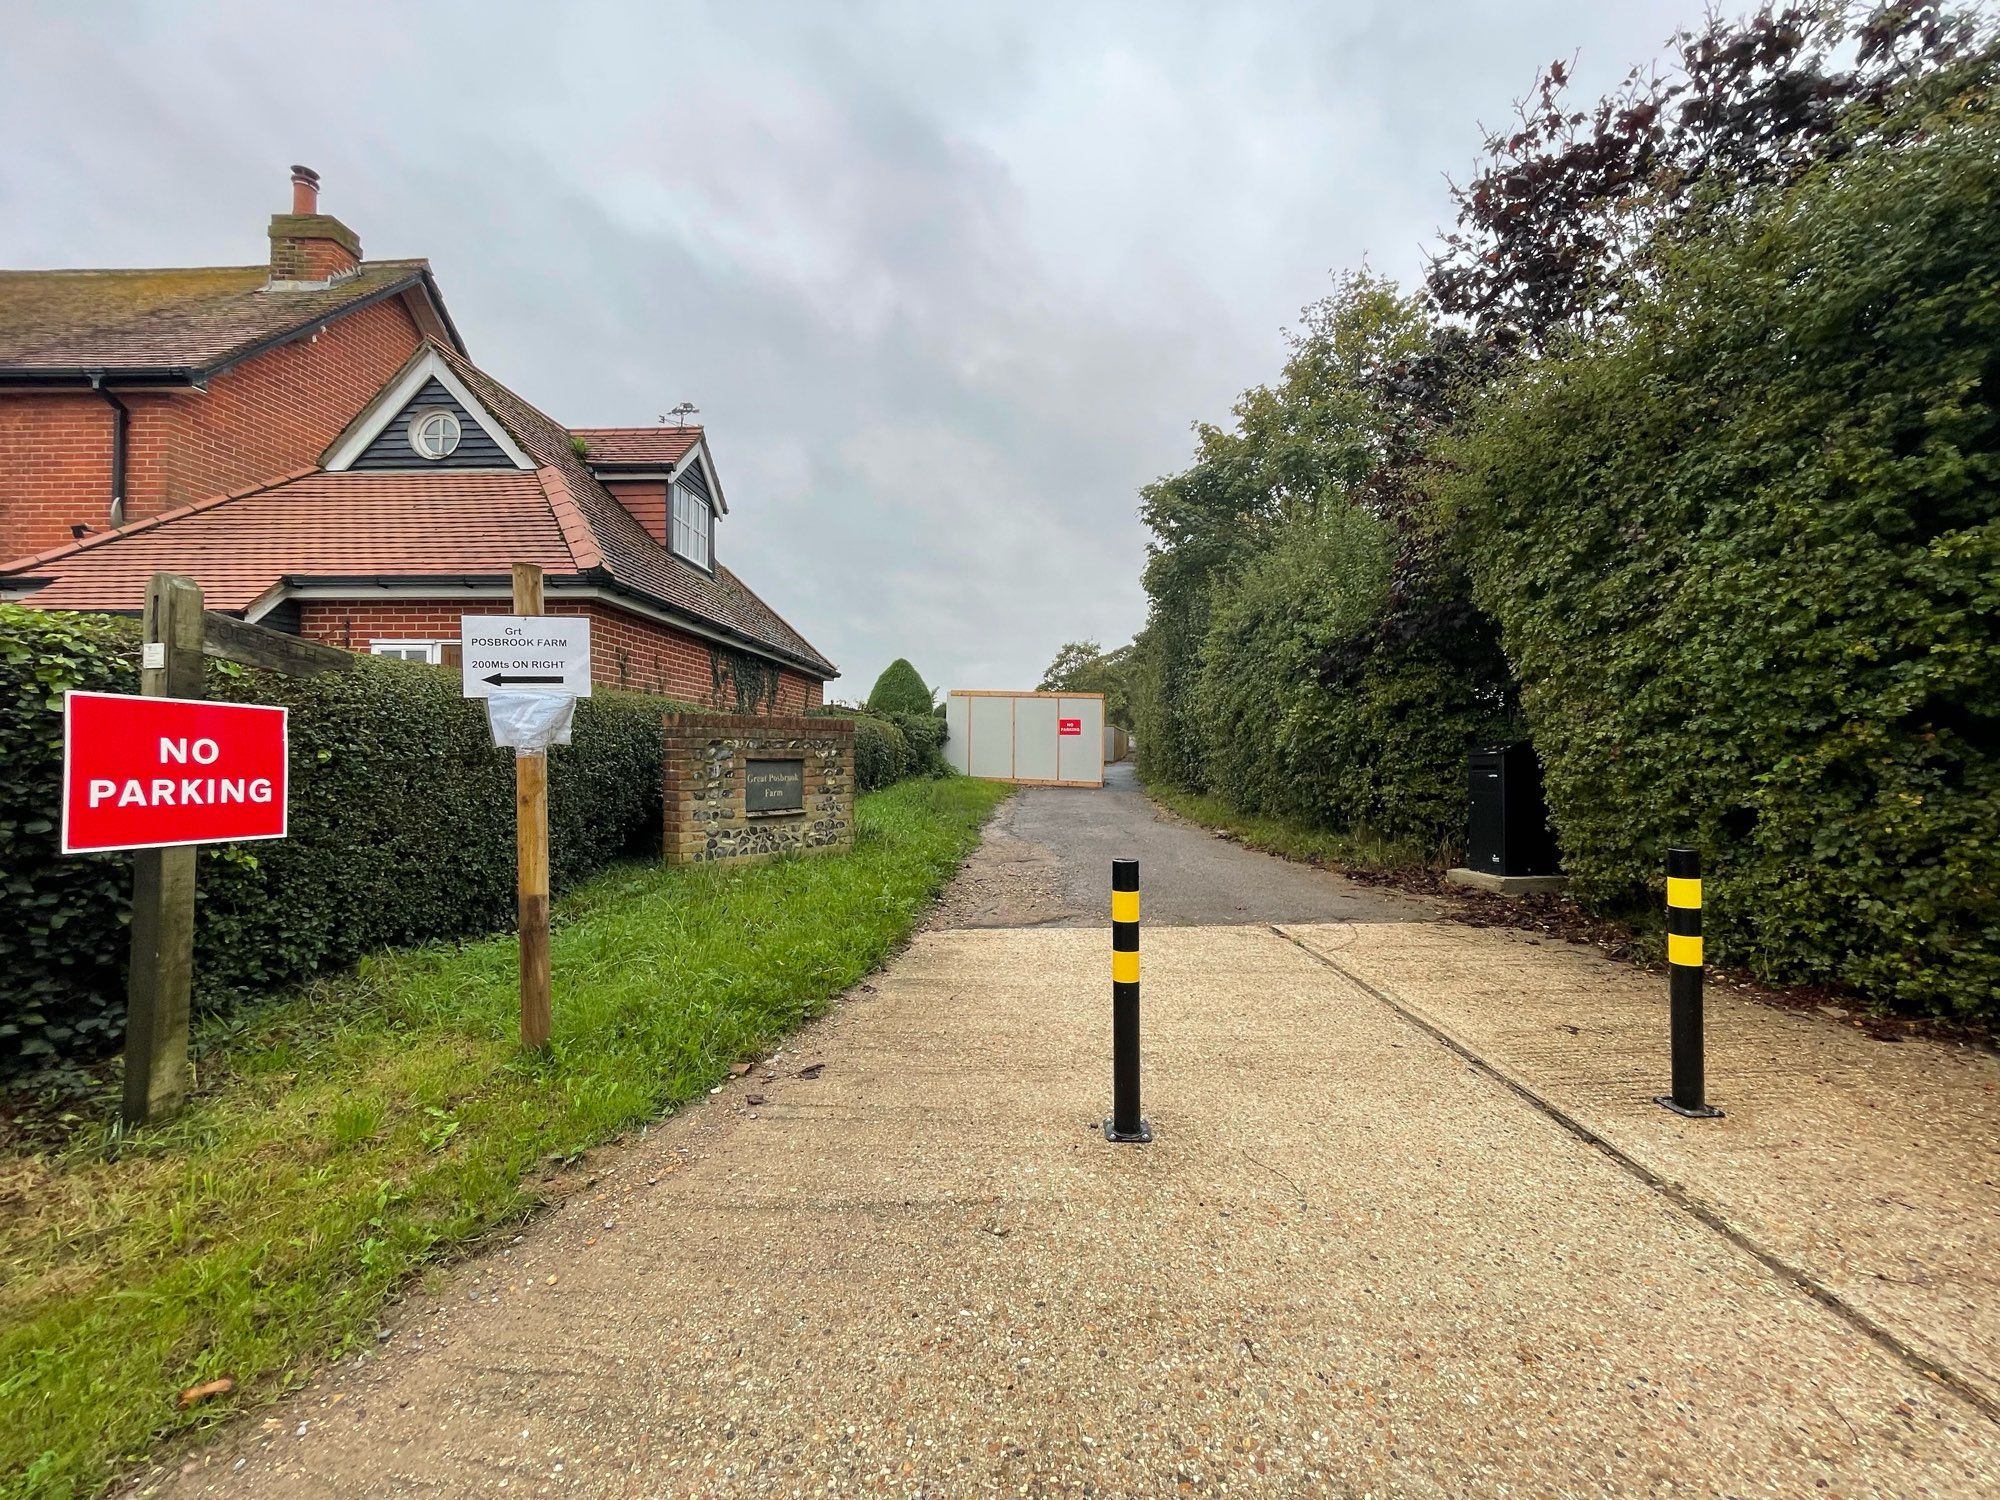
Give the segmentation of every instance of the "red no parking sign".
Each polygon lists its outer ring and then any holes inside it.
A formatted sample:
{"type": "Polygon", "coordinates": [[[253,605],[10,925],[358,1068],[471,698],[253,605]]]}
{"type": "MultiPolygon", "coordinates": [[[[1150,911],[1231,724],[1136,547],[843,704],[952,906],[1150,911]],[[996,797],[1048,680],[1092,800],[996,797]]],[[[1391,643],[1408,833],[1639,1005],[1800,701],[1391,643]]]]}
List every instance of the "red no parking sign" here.
{"type": "Polygon", "coordinates": [[[287,836],[287,712],[284,708],[71,691],[65,697],[65,745],[61,848],[66,854],[287,836]]]}

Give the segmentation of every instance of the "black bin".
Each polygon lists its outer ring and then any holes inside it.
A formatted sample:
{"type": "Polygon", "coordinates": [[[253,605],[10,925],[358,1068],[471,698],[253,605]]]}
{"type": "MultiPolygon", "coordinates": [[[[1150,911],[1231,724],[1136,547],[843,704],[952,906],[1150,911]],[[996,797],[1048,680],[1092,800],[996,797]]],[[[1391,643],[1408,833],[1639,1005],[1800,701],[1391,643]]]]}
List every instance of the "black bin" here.
{"type": "Polygon", "coordinates": [[[1559,854],[1548,821],[1539,764],[1530,744],[1516,744],[1472,751],[1469,757],[1470,809],[1466,867],[1494,875],[1513,876],[1557,875],[1559,854]]]}

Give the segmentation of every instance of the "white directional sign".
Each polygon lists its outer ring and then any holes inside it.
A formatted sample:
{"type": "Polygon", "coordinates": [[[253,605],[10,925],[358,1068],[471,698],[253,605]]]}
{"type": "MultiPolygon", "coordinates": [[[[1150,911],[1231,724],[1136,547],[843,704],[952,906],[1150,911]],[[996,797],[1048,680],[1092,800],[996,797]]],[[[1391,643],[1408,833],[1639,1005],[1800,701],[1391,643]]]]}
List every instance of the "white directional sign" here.
{"type": "Polygon", "coordinates": [[[480,699],[499,693],[531,693],[582,697],[591,695],[589,619],[584,617],[466,615],[461,619],[463,696],[480,699]]]}

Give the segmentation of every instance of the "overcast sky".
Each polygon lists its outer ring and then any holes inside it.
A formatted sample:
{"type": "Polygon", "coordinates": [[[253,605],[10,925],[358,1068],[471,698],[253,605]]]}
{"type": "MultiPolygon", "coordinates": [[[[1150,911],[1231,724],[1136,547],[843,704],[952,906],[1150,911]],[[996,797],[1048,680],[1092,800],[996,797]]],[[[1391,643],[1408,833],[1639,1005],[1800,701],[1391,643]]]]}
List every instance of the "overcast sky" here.
{"type": "Polygon", "coordinates": [[[699,406],[731,508],[716,553],[844,670],[833,694],[861,696],[888,659],[905,654],[939,687],[1030,688],[1063,640],[1126,641],[1143,621],[1138,487],[1187,463],[1194,419],[1225,420],[1235,393],[1276,373],[1282,330],[1338,269],[1362,263],[1411,283],[1449,209],[1444,174],[1466,175],[1482,123],[1500,123],[1544,61],[1577,53],[1590,96],[1700,15],[1700,0],[1428,0],[1235,3],[581,4],[140,5],[0,2],[0,263],[13,267],[244,264],[265,259],[267,216],[288,207],[290,162],[322,173],[322,207],[355,229],[370,256],[428,256],[475,361],[570,425],[646,424],[684,399],[699,406]]]}

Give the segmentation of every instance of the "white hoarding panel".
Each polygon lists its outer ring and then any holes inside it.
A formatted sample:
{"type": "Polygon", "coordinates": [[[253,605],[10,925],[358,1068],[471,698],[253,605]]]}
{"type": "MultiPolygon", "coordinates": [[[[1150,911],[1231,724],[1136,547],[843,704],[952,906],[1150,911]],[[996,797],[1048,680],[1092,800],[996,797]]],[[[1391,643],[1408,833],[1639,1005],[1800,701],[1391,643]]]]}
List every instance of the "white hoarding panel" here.
{"type": "Polygon", "coordinates": [[[1103,777],[1103,701],[1101,697],[1065,697],[1058,700],[1058,780],[1101,785],[1103,777]]]}
{"type": "Polygon", "coordinates": [[[1014,697],[1014,780],[1026,782],[1052,782],[1060,779],[1057,743],[1057,699],[1046,697],[1014,697]]]}
{"type": "Polygon", "coordinates": [[[1102,786],[1107,734],[1102,695],[957,690],[947,694],[947,761],[957,770],[976,777],[1036,784],[1094,787],[1102,786]]]}
{"type": "Polygon", "coordinates": [[[975,695],[968,698],[968,754],[969,774],[980,778],[1010,780],[1014,778],[1014,699],[1010,696],[975,695]]]}
{"type": "Polygon", "coordinates": [[[947,763],[960,774],[970,774],[968,755],[969,699],[961,694],[949,694],[946,700],[946,716],[947,737],[943,751],[947,763]]]}

